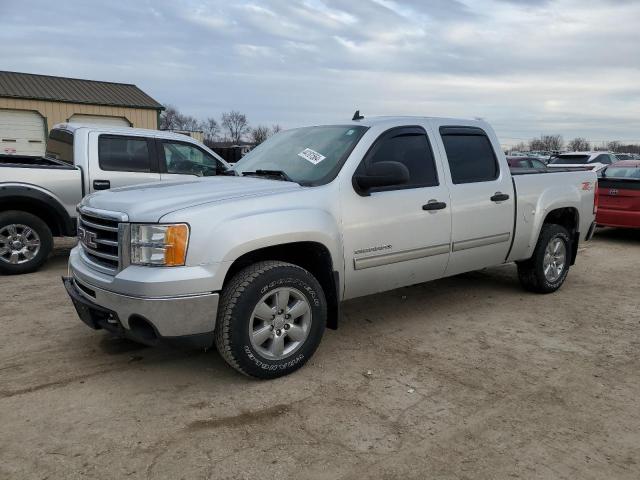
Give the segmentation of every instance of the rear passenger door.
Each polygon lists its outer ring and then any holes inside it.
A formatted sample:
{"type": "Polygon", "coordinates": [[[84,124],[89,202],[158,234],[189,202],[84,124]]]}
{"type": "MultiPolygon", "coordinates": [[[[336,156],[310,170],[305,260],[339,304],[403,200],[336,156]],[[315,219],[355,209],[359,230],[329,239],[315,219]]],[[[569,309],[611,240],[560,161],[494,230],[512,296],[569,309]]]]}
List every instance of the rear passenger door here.
{"type": "Polygon", "coordinates": [[[503,263],[510,247],[514,220],[514,209],[515,201],[512,181],[506,162],[500,162],[488,135],[483,129],[476,127],[435,124],[439,135],[439,145],[446,161],[451,201],[452,223],[452,251],[446,271],[447,276],[503,263]]]}
{"type": "Polygon", "coordinates": [[[160,176],[154,142],[149,138],[138,136],[99,134],[97,140],[92,146],[96,151],[92,152],[95,159],[90,165],[90,183],[89,188],[90,192],[112,188],[151,182],[160,180],[160,176]]]}

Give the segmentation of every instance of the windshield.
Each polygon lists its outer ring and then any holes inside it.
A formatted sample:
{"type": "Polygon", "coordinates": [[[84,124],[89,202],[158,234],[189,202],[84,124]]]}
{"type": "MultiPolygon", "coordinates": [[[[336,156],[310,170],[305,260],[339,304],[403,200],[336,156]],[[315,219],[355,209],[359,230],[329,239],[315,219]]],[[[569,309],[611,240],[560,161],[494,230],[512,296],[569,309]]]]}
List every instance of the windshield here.
{"type": "Polygon", "coordinates": [[[548,163],[553,164],[586,164],[590,157],[590,155],[560,155],[554,158],[548,163]]]}
{"type": "Polygon", "coordinates": [[[285,176],[298,183],[305,185],[315,185],[327,183],[335,178],[342,165],[357,143],[367,129],[363,126],[316,126],[289,130],[281,132],[267,140],[243,157],[233,168],[238,174],[254,172],[261,170],[284,172],[285,176]]]}

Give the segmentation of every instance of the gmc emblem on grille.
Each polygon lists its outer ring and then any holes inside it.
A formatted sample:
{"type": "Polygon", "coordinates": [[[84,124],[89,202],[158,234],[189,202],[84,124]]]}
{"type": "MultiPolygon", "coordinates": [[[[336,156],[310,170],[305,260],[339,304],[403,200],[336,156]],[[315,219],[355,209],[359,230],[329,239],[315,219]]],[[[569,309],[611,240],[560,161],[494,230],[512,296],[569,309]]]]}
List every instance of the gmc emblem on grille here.
{"type": "Polygon", "coordinates": [[[93,249],[97,248],[96,240],[97,236],[95,232],[89,231],[79,226],[78,229],[78,238],[80,242],[88,247],[93,249]]]}
{"type": "Polygon", "coordinates": [[[618,189],[610,189],[609,191],[609,195],[617,195],[618,193],[618,189]]]}

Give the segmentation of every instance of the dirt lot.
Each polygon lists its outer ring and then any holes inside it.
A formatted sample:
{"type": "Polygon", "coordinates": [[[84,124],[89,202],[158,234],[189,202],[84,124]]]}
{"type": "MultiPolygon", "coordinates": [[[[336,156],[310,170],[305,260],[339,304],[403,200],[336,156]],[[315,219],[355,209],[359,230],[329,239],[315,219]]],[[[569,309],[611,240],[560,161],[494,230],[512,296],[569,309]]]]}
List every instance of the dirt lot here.
{"type": "Polygon", "coordinates": [[[640,479],[640,311],[640,234],[606,229],[582,250],[565,286],[557,294],[542,296],[522,292],[511,265],[347,302],[340,330],[328,331],[313,361],[292,376],[269,382],[250,380],[226,367],[216,352],[191,352],[145,348],[86,328],[77,318],[58,278],[64,273],[68,244],[58,245],[54,259],[39,273],[17,277],[1,277],[0,344],[0,478],[186,478],[269,479],[298,478],[355,478],[410,479],[441,478],[640,479]]]}

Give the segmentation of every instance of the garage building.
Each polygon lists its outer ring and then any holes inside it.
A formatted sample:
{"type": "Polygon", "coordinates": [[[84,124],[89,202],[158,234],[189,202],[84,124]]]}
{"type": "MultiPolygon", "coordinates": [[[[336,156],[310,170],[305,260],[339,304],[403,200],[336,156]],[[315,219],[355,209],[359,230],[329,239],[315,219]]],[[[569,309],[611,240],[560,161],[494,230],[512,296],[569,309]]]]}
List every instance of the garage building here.
{"type": "Polygon", "coordinates": [[[12,72],[0,71],[0,154],[35,155],[44,155],[47,133],[55,124],[65,122],[121,126],[154,129],[158,129],[158,118],[163,106],[133,84],[126,84],[12,72]]]}

